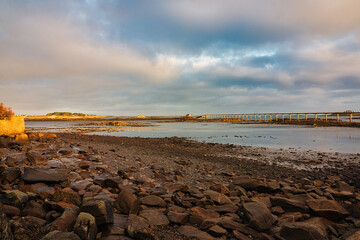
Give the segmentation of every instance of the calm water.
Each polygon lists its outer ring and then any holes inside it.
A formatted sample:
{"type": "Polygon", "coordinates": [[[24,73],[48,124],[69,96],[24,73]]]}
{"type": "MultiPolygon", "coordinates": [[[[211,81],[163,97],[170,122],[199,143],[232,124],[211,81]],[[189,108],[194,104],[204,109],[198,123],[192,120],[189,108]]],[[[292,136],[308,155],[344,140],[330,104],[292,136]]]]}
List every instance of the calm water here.
{"type": "MultiPolygon", "coordinates": [[[[360,128],[328,127],[289,126],[287,125],[268,125],[246,124],[216,123],[164,123],[154,122],[153,126],[145,127],[126,127],[125,131],[117,132],[99,132],[91,134],[96,134],[116,136],[139,137],[157,138],[174,136],[183,137],[194,140],[218,143],[226,143],[250,146],[258,146],[274,148],[291,148],[309,150],[338,152],[353,153],[360,153],[360,128]]],[[[40,128],[53,129],[73,127],[81,122],[26,122],[26,128],[40,128]]]]}

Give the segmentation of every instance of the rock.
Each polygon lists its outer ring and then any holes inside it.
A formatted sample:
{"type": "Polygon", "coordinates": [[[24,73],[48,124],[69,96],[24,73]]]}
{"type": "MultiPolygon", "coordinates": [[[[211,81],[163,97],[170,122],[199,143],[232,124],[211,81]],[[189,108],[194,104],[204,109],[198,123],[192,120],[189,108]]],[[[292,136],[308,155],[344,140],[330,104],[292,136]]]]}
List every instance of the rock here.
{"type": "Polygon", "coordinates": [[[234,230],[233,232],[233,236],[234,235],[236,239],[241,240],[251,240],[251,239],[242,233],[236,230],[234,230]]]}
{"type": "Polygon", "coordinates": [[[53,197],[53,201],[58,202],[62,201],[68,203],[73,204],[79,206],[81,203],[81,197],[75,192],[70,188],[63,188],[65,189],[56,190],[53,197]]]}
{"type": "Polygon", "coordinates": [[[101,229],[98,230],[103,232],[102,236],[107,237],[107,236],[112,237],[116,238],[114,239],[119,239],[120,236],[125,235],[125,231],[127,227],[128,220],[128,216],[126,215],[118,214],[114,214],[114,223],[112,224],[103,225],[101,229]]]}
{"type": "Polygon", "coordinates": [[[352,234],[348,237],[347,236],[346,240],[359,240],[360,238],[360,230],[358,230],[352,234]]]}
{"type": "Polygon", "coordinates": [[[71,188],[75,191],[85,190],[90,186],[93,184],[89,181],[87,180],[80,180],[78,181],[72,182],[70,185],[71,188]]]}
{"type": "Polygon", "coordinates": [[[0,207],[0,239],[3,240],[13,240],[14,238],[13,234],[12,233],[11,226],[8,220],[6,215],[0,207]]]}
{"type": "Polygon", "coordinates": [[[80,240],[94,240],[96,237],[97,231],[97,227],[95,219],[95,217],[88,213],[82,212],[78,215],[74,228],[74,232],[82,239],[80,240]]]}
{"type": "Polygon", "coordinates": [[[32,188],[34,192],[39,194],[42,199],[52,199],[55,192],[54,188],[47,185],[43,183],[37,183],[32,185],[32,188]]]}
{"type": "Polygon", "coordinates": [[[231,217],[221,217],[223,218],[219,219],[218,224],[224,228],[228,229],[235,230],[243,231],[245,227],[244,225],[240,223],[235,219],[231,217]]]}
{"type": "Polygon", "coordinates": [[[232,204],[233,202],[226,196],[225,195],[215,191],[211,190],[208,190],[204,192],[204,195],[208,197],[210,199],[217,204],[221,204],[219,205],[226,204],[232,204]]]}
{"type": "Polygon", "coordinates": [[[293,200],[295,199],[290,199],[282,197],[273,197],[270,199],[273,206],[278,206],[282,207],[285,211],[294,212],[301,212],[305,213],[308,212],[308,208],[307,204],[303,201],[293,200]]]}
{"type": "Polygon", "coordinates": [[[13,234],[15,240],[32,240],[41,239],[45,234],[45,232],[41,225],[35,221],[30,217],[22,217],[12,223],[13,234]]]}
{"type": "Polygon", "coordinates": [[[67,180],[67,170],[63,169],[47,169],[49,170],[33,167],[35,168],[25,168],[24,173],[21,177],[26,181],[29,182],[62,182],[67,180]]]}
{"type": "Polygon", "coordinates": [[[58,218],[51,224],[50,231],[56,231],[54,230],[63,231],[72,231],[77,216],[77,212],[71,209],[67,208],[66,208],[62,215],[58,218]]]}
{"type": "Polygon", "coordinates": [[[189,221],[192,224],[196,224],[200,226],[203,221],[210,218],[216,218],[220,217],[220,214],[213,210],[201,208],[202,207],[193,207],[191,209],[189,221]]]}
{"type": "Polygon", "coordinates": [[[148,220],[140,216],[134,215],[135,214],[130,214],[128,217],[127,229],[127,233],[128,233],[130,237],[132,237],[136,239],[154,239],[154,236],[150,233],[150,229],[148,220]]]}
{"type": "Polygon", "coordinates": [[[7,216],[11,217],[16,216],[20,216],[20,209],[16,207],[9,205],[3,205],[2,208],[3,206],[3,211],[6,215],[7,216]]]}
{"type": "Polygon", "coordinates": [[[22,212],[22,215],[25,216],[34,216],[40,218],[45,219],[46,213],[47,213],[45,209],[44,209],[42,204],[35,202],[37,201],[31,200],[28,202],[27,202],[25,207],[22,212]]]}
{"type": "Polygon", "coordinates": [[[148,220],[149,224],[155,226],[165,226],[169,224],[169,220],[168,219],[164,213],[164,211],[156,209],[146,209],[148,210],[144,210],[138,215],[148,220]]]}
{"type": "Polygon", "coordinates": [[[79,236],[72,232],[66,232],[56,231],[52,231],[45,235],[41,240],[75,240],[81,240],[79,236]]]}
{"type": "Polygon", "coordinates": [[[86,161],[84,161],[84,160],[80,162],[79,167],[83,169],[87,169],[90,168],[90,162],[86,161]]]}
{"type": "Polygon", "coordinates": [[[153,195],[148,195],[150,196],[146,196],[138,200],[141,202],[139,203],[150,206],[165,207],[167,205],[165,201],[160,197],[153,195]]]}
{"type": "Polygon", "coordinates": [[[15,137],[15,141],[21,144],[25,144],[29,142],[29,138],[27,134],[23,133],[19,134],[18,133],[15,137]]]}
{"type": "Polygon", "coordinates": [[[328,240],[326,230],[321,226],[312,222],[296,222],[294,223],[285,223],[281,226],[280,235],[282,237],[287,240],[328,240]]]}
{"type": "Polygon", "coordinates": [[[1,203],[17,207],[17,208],[21,209],[23,208],[23,204],[29,200],[27,199],[29,199],[27,194],[18,190],[3,190],[1,193],[1,197],[0,199],[1,203]]]}
{"type": "Polygon", "coordinates": [[[82,180],[82,178],[78,173],[74,172],[70,172],[68,175],[69,182],[70,181],[77,181],[82,180]]]}
{"type": "Polygon", "coordinates": [[[243,204],[244,211],[246,215],[249,220],[249,225],[261,231],[268,230],[274,224],[276,220],[275,216],[271,214],[270,210],[266,207],[266,205],[260,202],[250,202],[243,204]]]}
{"type": "Polygon", "coordinates": [[[116,200],[114,205],[116,209],[125,214],[138,214],[140,206],[139,205],[139,201],[136,196],[136,195],[132,193],[132,191],[128,188],[126,188],[121,191],[116,200]]]}
{"type": "Polygon", "coordinates": [[[48,166],[52,168],[66,168],[65,164],[60,161],[62,160],[57,160],[58,159],[54,160],[49,160],[47,163],[48,166]]]}
{"type": "Polygon", "coordinates": [[[238,211],[239,207],[237,207],[234,203],[230,203],[230,204],[219,205],[210,207],[209,209],[213,210],[220,213],[236,213],[238,211]]]}
{"type": "Polygon", "coordinates": [[[348,211],[343,208],[340,204],[333,200],[319,199],[317,200],[310,200],[306,201],[306,202],[310,208],[312,210],[317,214],[328,219],[333,221],[337,221],[343,219],[347,216],[349,215],[348,211]]]}
{"type": "Polygon", "coordinates": [[[268,187],[265,183],[252,178],[248,176],[238,176],[234,178],[233,179],[233,184],[236,185],[240,186],[247,190],[255,190],[261,192],[267,192],[272,190],[272,188],[268,187]]]}
{"type": "Polygon", "coordinates": [[[194,227],[190,226],[181,226],[178,230],[180,233],[190,239],[195,238],[195,239],[204,240],[215,240],[215,238],[210,235],[209,234],[194,227]]]}
{"type": "Polygon", "coordinates": [[[215,237],[220,237],[226,234],[227,232],[226,230],[221,227],[217,225],[213,225],[215,226],[210,227],[207,232],[211,235],[215,237]]]}
{"type": "MultiPolygon", "coordinates": [[[[14,157],[8,156],[5,161],[6,165],[9,167],[16,167],[19,163],[21,160],[14,157]]],[[[1,155],[0,157],[1,159],[1,155]]]]}
{"type": "Polygon", "coordinates": [[[9,183],[11,183],[15,181],[16,179],[20,177],[21,173],[20,169],[10,167],[12,168],[6,168],[1,174],[1,179],[3,183],[6,181],[9,183]]]}
{"type": "Polygon", "coordinates": [[[25,154],[29,162],[34,165],[46,165],[48,161],[47,160],[44,156],[38,153],[32,152],[28,152],[25,154]]]}
{"type": "Polygon", "coordinates": [[[354,191],[354,187],[352,186],[351,186],[345,182],[343,181],[337,181],[336,183],[336,187],[340,192],[343,191],[353,192],[354,191]]]}
{"type": "Polygon", "coordinates": [[[189,215],[188,213],[180,213],[172,211],[169,211],[167,214],[167,216],[170,221],[170,222],[183,225],[183,223],[184,225],[187,221],[188,223],[189,215]]]}
{"type": "Polygon", "coordinates": [[[89,213],[94,216],[96,220],[96,224],[99,225],[110,223],[113,223],[114,219],[114,212],[110,202],[108,200],[102,199],[93,199],[86,201],[81,207],[81,212],[85,212],[89,213]]]}

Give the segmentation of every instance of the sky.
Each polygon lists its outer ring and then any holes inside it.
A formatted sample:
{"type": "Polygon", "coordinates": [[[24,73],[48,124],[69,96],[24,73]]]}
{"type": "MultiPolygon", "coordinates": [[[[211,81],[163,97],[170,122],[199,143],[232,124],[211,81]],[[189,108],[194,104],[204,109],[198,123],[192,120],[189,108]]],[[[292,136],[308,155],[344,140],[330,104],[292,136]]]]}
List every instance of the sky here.
{"type": "Polygon", "coordinates": [[[18,114],[44,114],[56,111],[81,112],[91,114],[124,116],[145,115],[184,115],[190,113],[196,115],[210,113],[299,112],[360,110],[360,0],[149,0],[86,0],[0,0],[0,101],[9,106],[18,114]]]}

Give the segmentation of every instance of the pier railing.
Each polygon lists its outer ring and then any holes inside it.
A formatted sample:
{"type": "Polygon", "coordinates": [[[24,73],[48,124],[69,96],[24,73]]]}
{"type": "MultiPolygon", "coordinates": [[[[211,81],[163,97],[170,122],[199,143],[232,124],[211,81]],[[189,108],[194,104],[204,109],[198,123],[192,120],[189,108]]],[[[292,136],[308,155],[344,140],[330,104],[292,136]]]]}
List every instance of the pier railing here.
{"type": "Polygon", "coordinates": [[[212,119],[236,119],[246,121],[279,121],[283,121],[288,120],[286,121],[298,120],[296,121],[305,120],[316,120],[346,122],[360,121],[360,112],[319,112],[299,113],[293,112],[291,113],[250,113],[228,114],[208,114],[202,115],[198,118],[211,120],[212,119]]]}

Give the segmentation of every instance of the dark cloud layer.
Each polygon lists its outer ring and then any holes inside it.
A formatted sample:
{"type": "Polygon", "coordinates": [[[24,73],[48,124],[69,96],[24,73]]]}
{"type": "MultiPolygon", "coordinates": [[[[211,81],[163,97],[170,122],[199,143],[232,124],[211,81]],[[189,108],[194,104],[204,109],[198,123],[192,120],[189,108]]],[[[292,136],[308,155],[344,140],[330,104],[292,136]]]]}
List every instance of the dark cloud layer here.
{"type": "Polygon", "coordinates": [[[0,100],[13,107],[17,113],[39,114],[55,111],[71,111],[115,115],[170,115],[191,113],[195,114],[227,112],[310,111],[339,111],[349,109],[359,110],[360,94],[360,2],[356,0],[299,1],[279,0],[274,1],[260,0],[206,0],[101,1],[97,0],[77,1],[58,1],[6,0],[0,2],[0,100]]]}

